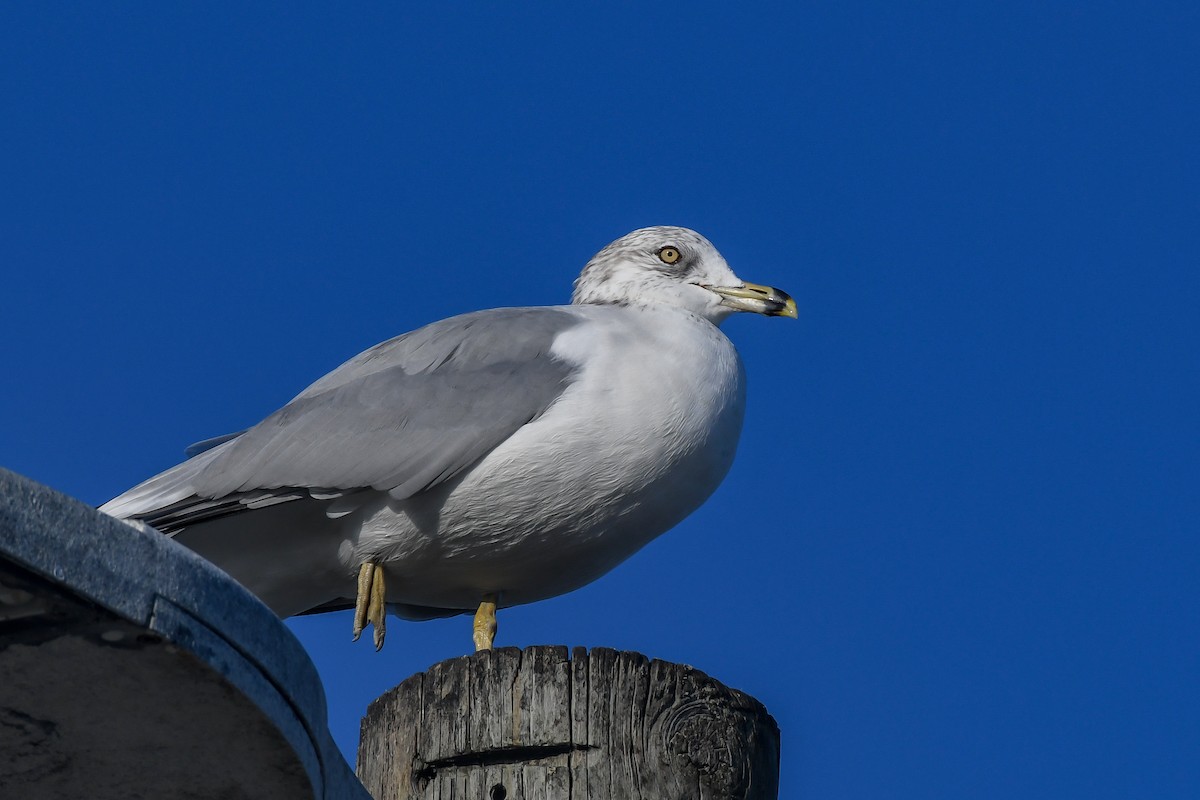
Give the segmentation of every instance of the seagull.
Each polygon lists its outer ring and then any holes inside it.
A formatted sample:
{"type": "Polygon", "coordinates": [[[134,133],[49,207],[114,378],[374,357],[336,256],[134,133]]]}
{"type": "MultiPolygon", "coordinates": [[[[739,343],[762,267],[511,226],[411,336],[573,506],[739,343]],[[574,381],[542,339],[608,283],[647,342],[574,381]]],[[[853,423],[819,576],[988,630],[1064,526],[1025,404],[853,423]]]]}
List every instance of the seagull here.
{"type": "Polygon", "coordinates": [[[732,464],[743,421],[746,377],[738,353],[718,325],[736,311],[797,318],[796,302],[781,290],[740,280],[708,239],[685,227],[658,226],[635,230],[604,247],[582,268],[569,305],[488,309],[441,320],[374,346],[322,377],[277,411],[249,429],[200,442],[187,449],[188,460],[126,491],[99,508],[112,516],[155,528],[222,568],[282,617],[354,607],[353,639],[371,624],[377,651],[384,643],[386,613],[419,621],[474,612],[474,649],[490,649],[496,635],[496,610],[564,594],[599,578],[697,509],[717,488],[732,464]]]}

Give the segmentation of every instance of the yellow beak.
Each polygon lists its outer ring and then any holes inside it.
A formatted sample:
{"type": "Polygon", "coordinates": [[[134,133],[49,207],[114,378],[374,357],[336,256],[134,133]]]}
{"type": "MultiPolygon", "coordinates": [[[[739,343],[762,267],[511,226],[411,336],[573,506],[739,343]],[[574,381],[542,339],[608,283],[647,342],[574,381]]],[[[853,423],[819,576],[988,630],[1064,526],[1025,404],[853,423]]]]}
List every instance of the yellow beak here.
{"type": "Polygon", "coordinates": [[[728,287],[704,286],[722,297],[721,304],[739,311],[745,311],[772,316],[783,316],[798,319],[797,307],[793,298],[781,290],[771,287],[746,282],[742,286],[728,287]]]}

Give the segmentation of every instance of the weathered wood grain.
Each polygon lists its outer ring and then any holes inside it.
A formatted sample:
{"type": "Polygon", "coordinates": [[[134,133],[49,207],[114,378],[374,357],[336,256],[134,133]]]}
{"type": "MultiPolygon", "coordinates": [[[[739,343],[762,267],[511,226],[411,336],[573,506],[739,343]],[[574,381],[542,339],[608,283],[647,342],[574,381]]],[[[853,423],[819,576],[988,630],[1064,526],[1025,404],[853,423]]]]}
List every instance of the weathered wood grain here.
{"type": "Polygon", "coordinates": [[[777,725],[760,703],[692,668],[604,648],[574,650],[569,660],[565,647],[542,646],[525,649],[503,648],[442,662],[400,684],[372,703],[363,719],[357,774],[376,800],[773,800],[777,797],[779,738],[777,725]]]}

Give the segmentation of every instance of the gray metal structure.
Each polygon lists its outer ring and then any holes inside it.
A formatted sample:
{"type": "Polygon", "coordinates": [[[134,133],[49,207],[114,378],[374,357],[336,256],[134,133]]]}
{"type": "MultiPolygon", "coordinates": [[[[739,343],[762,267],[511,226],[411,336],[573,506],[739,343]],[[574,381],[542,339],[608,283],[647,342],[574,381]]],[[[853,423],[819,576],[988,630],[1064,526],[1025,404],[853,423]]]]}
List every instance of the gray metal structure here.
{"type": "Polygon", "coordinates": [[[87,505],[9,471],[0,469],[0,796],[18,798],[131,798],[142,797],[371,800],[328,734],[325,696],[314,666],[294,636],[267,607],[216,567],[160,534],[118,522],[87,505]]]}

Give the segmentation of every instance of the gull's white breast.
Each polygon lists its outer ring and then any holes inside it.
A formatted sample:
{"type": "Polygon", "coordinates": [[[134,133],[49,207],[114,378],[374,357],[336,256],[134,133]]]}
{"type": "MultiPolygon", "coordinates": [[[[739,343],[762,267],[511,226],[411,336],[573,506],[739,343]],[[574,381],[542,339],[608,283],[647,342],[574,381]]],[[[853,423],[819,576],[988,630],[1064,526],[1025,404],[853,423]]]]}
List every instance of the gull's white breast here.
{"type": "Polygon", "coordinates": [[[584,320],[557,338],[551,353],[579,367],[571,384],[545,414],[523,427],[464,474],[432,490],[401,502],[381,496],[344,520],[341,558],[349,577],[366,558],[382,558],[389,574],[388,601],[449,608],[474,608],[484,593],[499,592],[502,605],[517,605],[567,592],[598,578],[692,512],[714,491],[731,466],[742,423],[745,390],[743,369],[733,344],[711,323],[687,311],[667,306],[630,307],[588,305],[566,307],[584,320]]]}

